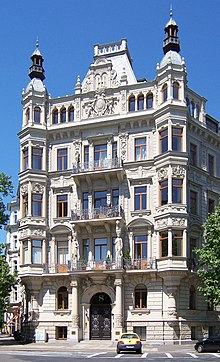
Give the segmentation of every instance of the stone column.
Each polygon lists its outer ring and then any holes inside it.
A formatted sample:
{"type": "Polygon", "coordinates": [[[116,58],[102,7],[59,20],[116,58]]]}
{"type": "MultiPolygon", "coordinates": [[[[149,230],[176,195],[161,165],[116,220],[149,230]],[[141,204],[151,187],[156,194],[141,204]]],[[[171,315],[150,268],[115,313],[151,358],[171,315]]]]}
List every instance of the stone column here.
{"type": "Polygon", "coordinates": [[[116,279],[114,284],[116,288],[115,308],[114,319],[114,323],[115,335],[118,339],[118,337],[122,332],[122,318],[123,320],[122,313],[122,282],[121,278],[118,278],[116,279]]]}
{"type": "Polygon", "coordinates": [[[76,280],[72,280],[70,284],[70,285],[72,288],[72,325],[70,339],[74,339],[73,340],[78,342],[79,340],[79,320],[78,301],[78,281],[76,280]]]}

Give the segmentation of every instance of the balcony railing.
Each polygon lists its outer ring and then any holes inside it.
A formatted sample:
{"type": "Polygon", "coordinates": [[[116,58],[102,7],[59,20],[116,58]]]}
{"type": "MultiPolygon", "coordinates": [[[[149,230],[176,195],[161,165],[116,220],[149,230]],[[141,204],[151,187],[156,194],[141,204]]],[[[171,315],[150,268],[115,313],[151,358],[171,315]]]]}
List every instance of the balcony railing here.
{"type": "Polygon", "coordinates": [[[73,166],[73,173],[76,174],[86,172],[95,171],[99,170],[110,169],[121,168],[123,164],[122,161],[117,158],[113,159],[108,159],[93,161],[94,162],[75,163],[73,166]]]}
{"type": "Polygon", "coordinates": [[[156,262],[156,258],[140,259],[126,259],[120,258],[119,260],[115,260],[93,261],[80,260],[74,261],[70,261],[66,264],[56,264],[52,265],[44,264],[43,267],[43,273],[66,273],[79,271],[100,270],[115,270],[123,268],[127,270],[139,270],[156,269],[157,267],[156,262]]]}
{"type": "Polygon", "coordinates": [[[95,208],[90,211],[88,209],[84,209],[80,211],[76,210],[72,210],[71,213],[71,219],[72,221],[83,220],[99,219],[108,218],[119,217],[124,217],[124,212],[121,206],[102,206],[104,207],[95,208]]]}

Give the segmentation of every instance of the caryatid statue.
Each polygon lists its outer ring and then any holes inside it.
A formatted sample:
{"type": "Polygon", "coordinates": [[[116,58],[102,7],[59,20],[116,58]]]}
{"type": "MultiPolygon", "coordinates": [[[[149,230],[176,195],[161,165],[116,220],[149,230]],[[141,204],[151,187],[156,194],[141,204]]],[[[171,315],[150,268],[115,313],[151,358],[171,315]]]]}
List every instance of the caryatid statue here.
{"type": "Polygon", "coordinates": [[[121,229],[120,222],[118,219],[116,222],[116,236],[117,236],[115,241],[116,247],[116,259],[117,261],[121,260],[121,259],[123,255],[123,242],[121,236],[121,229]]]}
{"type": "Polygon", "coordinates": [[[79,245],[76,235],[77,237],[77,234],[74,226],[73,225],[72,240],[72,257],[74,261],[80,260],[79,259],[79,245]]]}

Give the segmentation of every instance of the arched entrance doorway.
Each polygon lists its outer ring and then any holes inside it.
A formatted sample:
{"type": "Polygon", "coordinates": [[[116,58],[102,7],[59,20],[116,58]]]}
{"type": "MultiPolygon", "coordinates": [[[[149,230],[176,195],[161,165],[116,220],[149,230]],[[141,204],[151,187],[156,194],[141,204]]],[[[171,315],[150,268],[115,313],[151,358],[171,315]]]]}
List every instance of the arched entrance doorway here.
{"type": "Polygon", "coordinates": [[[107,339],[105,340],[111,339],[111,300],[109,296],[105,293],[103,292],[101,293],[97,293],[91,298],[90,305],[90,339],[107,339]]]}

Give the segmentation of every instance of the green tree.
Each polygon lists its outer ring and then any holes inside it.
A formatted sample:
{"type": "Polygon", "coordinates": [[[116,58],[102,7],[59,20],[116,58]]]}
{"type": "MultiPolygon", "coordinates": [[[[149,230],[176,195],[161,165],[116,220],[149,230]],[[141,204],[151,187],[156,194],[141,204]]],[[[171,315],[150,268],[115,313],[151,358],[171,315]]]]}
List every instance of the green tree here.
{"type": "Polygon", "coordinates": [[[13,188],[11,177],[2,172],[1,174],[0,172],[0,228],[1,230],[2,226],[6,224],[9,218],[6,212],[6,208],[4,202],[3,203],[3,198],[9,196],[9,195],[12,196],[13,188]]]}
{"type": "MultiPolygon", "coordinates": [[[[2,322],[3,313],[7,308],[9,301],[9,295],[12,287],[14,287],[17,281],[16,278],[16,273],[11,274],[9,265],[6,260],[6,256],[5,251],[6,248],[4,244],[0,244],[0,322],[2,322]]],[[[11,177],[6,175],[5,173],[0,173],[0,230],[7,222],[9,217],[6,212],[6,208],[4,202],[4,197],[12,196],[13,188],[11,177]]]]}
{"type": "Polygon", "coordinates": [[[200,278],[201,282],[199,289],[203,294],[206,298],[208,302],[215,306],[220,304],[220,204],[215,208],[215,212],[209,215],[204,225],[204,241],[201,248],[194,250],[198,256],[199,266],[197,273],[200,278]]]}
{"type": "Polygon", "coordinates": [[[9,303],[9,297],[11,289],[14,287],[17,282],[17,275],[16,270],[12,275],[11,273],[9,265],[6,260],[5,250],[5,246],[4,244],[0,244],[0,324],[2,321],[3,315],[7,308],[9,303]]]}

